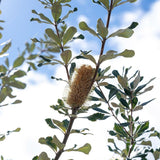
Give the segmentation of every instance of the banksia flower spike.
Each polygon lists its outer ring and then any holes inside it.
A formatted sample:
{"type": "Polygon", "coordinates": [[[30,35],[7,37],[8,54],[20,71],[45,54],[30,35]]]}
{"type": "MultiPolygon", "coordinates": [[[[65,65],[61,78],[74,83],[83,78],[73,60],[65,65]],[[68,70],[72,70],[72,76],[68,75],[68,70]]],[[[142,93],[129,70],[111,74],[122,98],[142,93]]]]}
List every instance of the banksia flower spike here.
{"type": "Polygon", "coordinates": [[[67,99],[67,103],[73,108],[78,108],[82,106],[87,98],[92,86],[92,82],[94,73],[95,71],[91,66],[83,65],[75,72],[77,72],[72,82],[71,81],[70,89],[67,99]]]}

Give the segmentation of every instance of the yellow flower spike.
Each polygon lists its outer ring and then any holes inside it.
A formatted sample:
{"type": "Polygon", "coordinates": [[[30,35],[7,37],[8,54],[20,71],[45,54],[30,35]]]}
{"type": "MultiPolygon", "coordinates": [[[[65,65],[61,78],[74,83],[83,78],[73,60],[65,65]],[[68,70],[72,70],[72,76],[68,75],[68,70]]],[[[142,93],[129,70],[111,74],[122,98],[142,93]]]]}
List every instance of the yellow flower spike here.
{"type": "Polygon", "coordinates": [[[68,104],[73,108],[78,108],[82,106],[87,98],[90,91],[92,87],[92,81],[94,74],[95,71],[91,66],[83,65],[75,72],[77,72],[73,80],[73,82],[71,82],[70,89],[67,99],[67,104],[68,104]]]}

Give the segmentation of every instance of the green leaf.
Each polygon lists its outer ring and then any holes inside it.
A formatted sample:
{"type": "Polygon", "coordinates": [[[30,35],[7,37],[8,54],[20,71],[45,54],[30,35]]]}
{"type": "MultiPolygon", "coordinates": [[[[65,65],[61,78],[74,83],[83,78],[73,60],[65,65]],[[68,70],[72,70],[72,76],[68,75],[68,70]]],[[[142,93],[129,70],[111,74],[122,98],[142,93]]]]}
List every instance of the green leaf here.
{"type": "Polygon", "coordinates": [[[136,136],[137,137],[141,136],[149,127],[149,121],[145,122],[144,123],[139,125],[136,130],[135,132],[136,136]]]}
{"type": "Polygon", "coordinates": [[[63,122],[61,122],[57,120],[53,119],[53,123],[56,125],[65,133],[67,128],[66,127],[63,122]]]}
{"type": "Polygon", "coordinates": [[[54,2],[52,6],[52,10],[51,8],[53,19],[54,17],[54,21],[57,22],[59,19],[61,15],[62,11],[62,5],[58,2],[54,2]]]}
{"type": "Polygon", "coordinates": [[[77,31],[78,30],[74,27],[70,27],[64,34],[63,39],[63,45],[64,45],[73,38],[73,37],[77,31]]]}
{"type": "Polygon", "coordinates": [[[143,141],[142,140],[141,145],[146,145],[144,146],[148,145],[146,146],[152,146],[152,142],[150,141],[143,141]]]}
{"type": "Polygon", "coordinates": [[[52,142],[53,138],[51,137],[46,137],[46,139],[44,138],[40,138],[39,141],[40,144],[44,144],[50,147],[53,151],[57,151],[57,145],[56,147],[55,143],[52,142]]]}
{"type": "Polygon", "coordinates": [[[119,83],[122,87],[123,89],[127,89],[128,88],[127,79],[123,78],[122,76],[118,75],[117,78],[119,83]]]}
{"type": "Polygon", "coordinates": [[[9,82],[9,85],[16,88],[20,89],[24,89],[26,86],[26,84],[22,82],[18,81],[14,80],[16,81],[9,82]]]}
{"type": "Polygon", "coordinates": [[[133,35],[134,31],[131,29],[127,28],[125,29],[121,29],[115,32],[108,36],[111,37],[115,37],[116,36],[125,38],[129,38],[133,35]]]}
{"type": "Polygon", "coordinates": [[[97,94],[98,95],[104,100],[106,100],[106,99],[102,93],[101,91],[96,88],[95,87],[95,91],[97,94]]]}
{"type": "Polygon", "coordinates": [[[11,132],[20,132],[21,128],[16,128],[16,129],[11,132]]]}
{"type": "Polygon", "coordinates": [[[0,72],[6,73],[7,69],[4,65],[0,65],[0,72]]]}
{"type": "Polygon", "coordinates": [[[156,78],[152,78],[150,81],[145,84],[138,87],[137,88],[134,93],[135,95],[144,88],[147,86],[145,85],[147,85],[156,78]]]}
{"type": "Polygon", "coordinates": [[[85,145],[77,149],[72,150],[75,151],[83,152],[85,154],[89,154],[89,153],[91,149],[91,145],[88,143],[85,144],[85,145]]]}
{"type": "Polygon", "coordinates": [[[46,153],[44,152],[43,152],[39,155],[38,160],[50,160],[50,159],[46,153]]]}
{"type": "Polygon", "coordinates": [[[1,135],[3,136],[0,136],[0,141],[6,140],[5,139],[5,135],[1,135]]]}
{"type": "Polygon", "coordinates": [[[1,103],[5,100],[8,95],[7,93],[7,89],[8,88],[4,87],[1,89],[0,96],[0,103],[1,103]]]}
{"type": "Polygon", "coordinates": [[[99,2],[100,2],[104,5],[107,10],[109,10],[109,0],[99,0],[99,2]]]}
{"type": "Polygon", "coordinates": [[[138,23],[136,22],[132,22],[132,24],[127,28],[132,29],[133,29],[137,27],[138,23]]]}
{"type": "Polygon", "coordinates": [[[59,141],[59,139],[54,135],[52,142],[55,144],[56,144],[56,145],[60,150],[64,148],[65,145],[59,141]]]}
{"type": "Polygon", "coordinates": [[[92,109],[101,113],[106,114],[110,114],[108,112],[102,109],[97,107],[93,107],[92,109]]]}
{"type": "Polygon", "coordinates": [[[11,77],[14,78],[18,78],[22,77],[26,75],[26,72],[22,71],[23,70],[19,70],[15,72],[14,73],[11,77]]]}
{"type": "Polygon", "coordinates": [[[6,66],[9,67],[9,59],[7,58],[6,57],[5,62],[6,66]]]}
{"type": "Polygon", "coordinates": [[[65,64],[68,64],[72,56],[72,54],[71,50],[66,50],[61,53],[61,57],[65,64]]]}
{"type": "Polygon", "coordinates": [[[16,100],[11,104],[18,104],[23,102],[20,100],[16,100]]]}
{"type": "Polygon", "coordinates": [[[84,55],[82,56],[88,59],[95,64],[96,64],[96,60],[95,59],[92,55],[88,54],[86,55],[84,55]]]}
{"type": "Polygon", "coordinates": [[[134,56],[135,54],[136,53],[132,50],[125,49],[124,51],[118,54],[118,56],[122,56],[128,58],[130,58],[134,56]]]}
{"type": "Polygon", "coordinates": [[[55,126],[50,118],[47,119],[45,119],[46,122],[51,128],[56,129],[59,127],[55,126]]]}
{"type": "Polygon", "coordinates": [[[109,98],[108,96],[109,100],[114,96],[117,94],[118,90],[114,89],[111,89],[109,93],[109,98]]]}
{"type": "Polygon", "coordinates": [[[75,69],[76,65],[77,64],[73,62],[72,64],[71,62],[71,66],[69,72],[72,77],[72,75],[75,69]]]}
{"type": "Polygon", "coordinates": [[[118,134],[122,137],[128,137],[127,133],[126,133],[121,125],[115,123],[114,128],[114,129],[117,133],[118,134]]]}
{"type": "Polygon", "coordinates": [[[120,98],[120,100],[121,104],[127,108],[129,108],[129,106],[126,100],[122,98],[120,98]]]}
{"type": "MultiPolygon", "coordinates": [[[[97,31],[100,35],[102,38],[106,38],[106,37],[108,33],[108,29],[105,27],[103,22],[101,18],[99,18],[97,22],[97,31]]],[[[105,1],[107,0],[103,0],[105,1]]]]}
{"type": "Polygon", "coordinates": [[[140,105],[140,106],[144,106],[151,102],[152,101],[156,99],[152,99],[148,101],[141,104],[140,105]]]}
{"type": "Polygon", "coordinates": [[[49,37],[58,44],[60,45],[61,44],[60,40],[57,35],[56,35],[52,29],[49,28],[45,30],[45,31],[48,36],[49,37]]]}
{"type": "Polygon", "coordinates": [[[137,1],[138,0],[127,0],[131,3],[133,3],[137,1]]]}
{"type": "Polygon", "coordinates": [[[4,45],[6,46],[3,47],[1,52],[0,53],[1,56],[4,52],[5,54],[11,46],[11,42],[10,41],[8,42],[9,41],[5,42],[8,43],[4,45]]]}
{"type": "Polygon", "coordinates": [[[20,56],[14,61],[13,66],[15,68],[21,66],[25,60],[24,56],[20,56]]]}
{"type": "Polygon", "coordinates": [[[99,38],[100,39],[101,39],[94,30],[89,27],[86,23],[86,22],[83,21],[79,23],[79,27],[81,30],[90,32],[91,34],[99,38]]]}
{"type": "Polygon", "coordinates": [[[97,113],[93,114],[87,117],[88,120],[93,121],[100,120],[104,120],[108,118],[110,116],[105,116],[105,114],[100,113],[97,113]]]}

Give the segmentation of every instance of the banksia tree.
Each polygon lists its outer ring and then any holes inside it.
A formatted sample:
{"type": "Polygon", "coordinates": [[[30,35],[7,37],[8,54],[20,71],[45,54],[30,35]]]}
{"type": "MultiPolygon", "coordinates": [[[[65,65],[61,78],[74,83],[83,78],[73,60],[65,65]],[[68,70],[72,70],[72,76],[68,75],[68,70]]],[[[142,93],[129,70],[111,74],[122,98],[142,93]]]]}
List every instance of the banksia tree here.
{"type": "MultiPolygon", "coordinates": [[[[113,9],[126,3],[132,3],[137,0],[102,0],[94,1],[92,2],[103,7],[107,15],[106,23],[100,18],[97,20],[96,29],[91,28],[87,23],[83,21],[79,23],[79,28],[83,31],[85,31],[92,35],[100,41],[100,50],[97,60],[90,52],[92,51],[82,51],[80,48],[80,54],[73,57],[71,48],[69,47],[70,43],[78,39],[84,40],[84,36],[81,34],[77,34],[77,28],[73,26],[68,27],[65,21],[71,14],[77,11],[77,7],[68,11],[66,15],[63,15],[63,6],[71,7],[70,0],[39,0],[51,13],[51,17],[48,17],[34,10],[31,11],[39,18],[32,18],[31,21],[37,21],[41,23],[49,24],[52,28],[46,28],[44,38],[33,38],[32,41],[36,43],[40,43],[39,50],[40,48],[40,53],[38,61],[38,66],[40,67],[44,65],[54,65],[58,64],[63,66],[67,76],[67,80],[51,76],[54,79],[64,81],[69,85],[69,92],[66,101],[58,99],[58,105],[53,105],[50,107],[67,118],[62,121],[48,118],[46,121],[49,126],[54,129],[59,129],[63,134],[63,139],[60,141],[56,135],[44,138],[40,138],[39,142],[48,146],[55,152],[54,160],[58,160],[61,156],[63,152],[78,151],[87,154],[91,151],[91,145],[87,143],[77,149],[77,145],[71,148],[67,149],[66,146],[69,136],[73,133],[86,134],[87,129],[73,129],[73,124],[76,118],[80,117],[79,114],[86,114],[81,118],[85,118],[91,121],[102,120],[106,119],[112,115],[118,123],[115,124],[114,131],[108,132],[112,135],[117,137],[117,139],[122,139],[125,134],[124,140],[128,137],[126,147],[125,156],[120,154],[124,152],[117,147],[113,139],[108,140],[109,143],[113,143],[116,148],[114,151],[109,145],[109,150],[119,154],[123,157],[130,159],[132,150],[134,147],[134,138],[133,136],[134,122],[138,120],[133,120],[129,113],[133,113],[134,108],[137,104],[137,98],[128,100],[127,97],[131,90],[127,91],[128,82],[126,82],[126,77],[118,75],[118,71],[114,71],[113,75],[107,73],[110,67],[101,68],[102,63],[120,56],[128,58],[133,57],[135,53],[133,50],[124,49],[123,51],[107,50],[105,46],[107,40],[114,37],[130,38],[134,34],[134,29],[138,24],[137,22],[133,22],[128,26],[126,28],[120,29],[112,33],[109,32],[110,19],[113,9]],[[93,68],[87,65],[83,65],[78,69],[76,71],[76,60],[85,59],[93,63],[93,68]],[[123,86],[119,89],[112,85],[107,82],[107,78],[113,78],[114,76],[118,78],[119,84],[123,86]],[[116,95],[121,104],[120,105],[112,103],[113,107],[109,103],[116,95]],[[101,108],[100,109],[101,103],[97,103],[97,101],[104,103],[108,105],[108,111],[101,108]],[[93,104],[88,106],[83,107],[84,104],[87,98],[93,102],[93,104]],[[109,89],[109,100],[104,93],[102,87],[109,89]],[[121,123],[118,117],[119,114],[124,115],[121,117],[128,121],[125,123],[121,123]],[[98,96],[89,95],[92,88],[98,96]],[[88,116],[88,110],[94,111],[94,113],[88,116]],[[53,53],[59,53],[60,56],[56,57],[53,53]],[[130,111],[128,106],[133,103],[130,111]],[[115,106],[120,108],[114,111],[115,106]],[[124,117],[126,112],[128,117],[124,117]],[[125,91],[121,91],[123,87],[125,91]],[[128,126],[128,130],[124,128],[128,126]],[[124,135],[121,135],[122,132],[124,135]]],[[[38,156],[34,157],[33,160],[49,160],[48,156],[44,151],[38,156]]],[[[135,81],[136,86],[141,81],[141,77],[137,77],[135,81]]],[[[146,131],[147,127],[141,133],[146,131]]],[[[137,127],[140,128],[143,124],[137,127]]]]}

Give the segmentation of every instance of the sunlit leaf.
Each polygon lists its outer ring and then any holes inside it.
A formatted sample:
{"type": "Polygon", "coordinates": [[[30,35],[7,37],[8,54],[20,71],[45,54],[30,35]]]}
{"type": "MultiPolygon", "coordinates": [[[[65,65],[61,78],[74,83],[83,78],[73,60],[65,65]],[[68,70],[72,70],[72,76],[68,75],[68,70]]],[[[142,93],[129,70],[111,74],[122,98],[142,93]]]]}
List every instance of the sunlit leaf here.
{"type": "Polygon", "coordinates": [[[51,8],[52,12],[52,15],[56,23],[58,21],[61,15],[62,11],[62,5],[58,2],[54,2],[52,6],[52,10],[51,8]]]}
{"type": "Polygon", "coordinates": [[[25,60],[24,56],[20,56],[14,61],[13,66],[15,68],[21,66],[25,60]]]}
{"type": "Polygon", "coordinates": [[[125,49],[124,51],[118,54],[118,56],[122,56],[128,58],[133,57],[135,54],[136,53],[132,50],[125,49]]]}
{"type": "Polygon", "coordinates": [[[24,89],[26,86],[26,84],[22,82],[16,80],[11,82],[10,81],[9,85],[16,88],[20,89],[24,89]]]}
{"type": "Polygon", "coordinates": [[[0,137],[0,141],[1,141],[5,140],[5,135],[1,136],[0,137]]]}
{"type": "Polygon", "coordinates": [[[143,141],[142,140],[141,145],[146,145],[144,146],[148,145],[146,146],[152,146],[152,142],[150,141],[143,141]]]}
{"type": "Polygon", "coordinates": [[[88,59],[94,63],[95,64],[96,64],[96,60],[95,59],[92,55],[89,54],[85,55],[82,56],[88,59]]]}
{"type": "Polygon", "coordinates": [[[61,57],[63,60],[65,64],[69,64],[68,63],[70,60],[72,56],[72,54],[71,50],[66,50],[61,53],[61,57]]]}
{"type": "Polygon", "coordinates": [[[58,140],[60,139],[56,138],[58,137],[54,135],[52,142],[55,144],[56,144],[56,145],[59,149],[63,149],[65,145],[58,140]]]}
{"type": "Polygon", "coordinates": [[[85,144],[85,145],[77,149],[72,150],[74,151],[78,151],[81,152],[85,154],[89,154],[89,153],[91,149],[91,145],[88,143],[85,144]]]}
{"type": "MultiPolygon", "coordinates": [[[[105,27],[103,22],[101,18],[99,20],[98,18],[97,25],[97,32],[99,33],[102,38],[106,38],[106,37],[108,33],[108,29],[105,27]]],[[[104,1],[105,1],[106,0],[104,0],[104,1]]]]}
{"type": "Polygon", "coordinates": [[[46,153],[44,152],[43,152],[39,155],[38,160],[50,160],[50,159],[46,153]]]}
{"type": "Polygon", "coordinates": [[[90,32],[91,34],[99,38],[100,40],[100,38],[94,30],[89,27],[86,23],[86,22],[83,21],[79,23],[79,27],[81,30],[90,32]]]}
{"type": "Polygon", "coordinates": [[[49,37],[53,40],[58,44],[60,45],[61,43],[58,37],[54,32],[52,29],[49,28],[45,30],[45,31],[48,36],[49,37]]]}
{"type": "Polygon", "coordinates": [[[75,27],[71,27],[64,33],[63,40],[63,45],[64,45],[73,38],[74,34],[78,31],[77,30],[75,27]]]}
{"type": "Polygon", "coordinates": [[[116,36],[125,38],[129,38],[133,35],[134,31],[131,29],[127,28],[125,29],[121,29],[115,32],[108,36],[111,37],[115,37],[116,36]]]}

